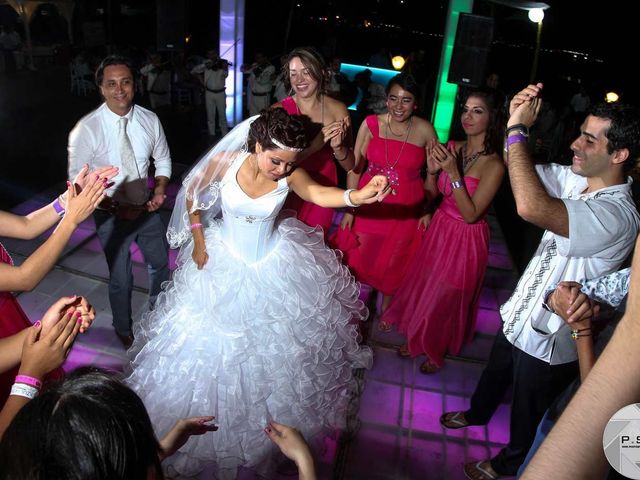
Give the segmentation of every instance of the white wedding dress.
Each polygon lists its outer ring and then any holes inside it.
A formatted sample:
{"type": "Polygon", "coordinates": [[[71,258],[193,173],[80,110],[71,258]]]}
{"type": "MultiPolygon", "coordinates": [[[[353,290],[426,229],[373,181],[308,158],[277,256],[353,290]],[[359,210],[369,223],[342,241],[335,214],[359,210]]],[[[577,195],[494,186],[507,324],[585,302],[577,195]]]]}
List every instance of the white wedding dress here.
{"type": "Polygon", "coordinates": [[[274,447],[263,431],[270,419],[297,427],[308,440],[324,431],[344,426],[349,397],[356,384],[352,369],[371,366],[372,350],[359,345],[357,322],[366,318],[367,310],[359,298],[359,286],[342,262],[338,253],[325,246],[322,234],[293,218],[278,216],[289,190],[286,178],[279,181],[276,189],[256,199],[246,196],[235,178],[244,158],[233,163],[221,182],[222,218],[204,230],[209,259],[203,270],[198,271],[191,258],[192,242],[185,244],[180,252],[172,281],[159,296],[154,309],[134,325],[135,342],[128,352],[131,362],[126,381],[144,401],[157,434],[160,439],[179,418],[214,414],[220,430],[191,438],[179,452],[162,463],[168,471],[190,477],[214,462],[218,478],[235,478],[237,466],[244,465],[267,476],[274,447]]]}

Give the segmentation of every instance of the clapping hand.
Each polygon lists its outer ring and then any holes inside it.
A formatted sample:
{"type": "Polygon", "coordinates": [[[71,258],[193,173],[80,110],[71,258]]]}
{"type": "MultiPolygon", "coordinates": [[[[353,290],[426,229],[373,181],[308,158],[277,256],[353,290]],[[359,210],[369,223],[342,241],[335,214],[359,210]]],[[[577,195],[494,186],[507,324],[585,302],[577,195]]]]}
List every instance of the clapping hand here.
{"type": "Polygon", "coordinates": [[[48,373],[64,363],[80,329],[81,320],[77,313],[70,310],[64,313],[57,323],[45,331],[44,322],[35,322],[24,341],[19,373],[41,379],[48,373]]]}
{"type": "Polygon", "coordinates": [[[510,117],[508,121],[508,126],[520,124],[530,127],[534,124],[542,105],[541,92],[543,87],[542,83],[529,85],[514,96],[509,105],[509,111],[510,117]]]}
{"type": "Polygon", "coordinates": [[[95,310],[84,297],[78,296],[72,296],[70,297],[62,297],[49,307],[49,308],[41,318],[43,335],[47,335],[50,330],[57,325],[66,314],[70,314],[80,321],[79,331],[83,333],[88,329],[95,317],[95,310]]]}

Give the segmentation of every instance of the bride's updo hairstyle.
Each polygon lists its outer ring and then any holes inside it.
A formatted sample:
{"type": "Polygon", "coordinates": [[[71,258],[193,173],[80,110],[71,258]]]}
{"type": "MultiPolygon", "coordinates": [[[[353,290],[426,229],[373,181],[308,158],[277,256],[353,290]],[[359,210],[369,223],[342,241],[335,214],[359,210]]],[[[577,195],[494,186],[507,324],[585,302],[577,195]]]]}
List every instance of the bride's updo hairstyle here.
{"type": "Polygon", "coordinates": [[[251,124],[247,141],[248,149],[251,153],[255,153],[255,147],[258,142],[264,149],[269,150],[281,149],[282,147],[274,143],[274,140],[290,149],[301,150],[308,147],[308,141],[305,134],[305,127],[302,120],[297,116],[289,115],[283,108],[265,109],[251,124]]]}

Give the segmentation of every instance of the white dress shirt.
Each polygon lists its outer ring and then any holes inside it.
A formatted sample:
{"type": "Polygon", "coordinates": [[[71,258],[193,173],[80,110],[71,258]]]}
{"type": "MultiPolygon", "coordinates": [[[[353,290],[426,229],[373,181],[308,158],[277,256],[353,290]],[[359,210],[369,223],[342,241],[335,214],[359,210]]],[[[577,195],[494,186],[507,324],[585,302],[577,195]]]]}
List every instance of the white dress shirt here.
{"type": "MultiPolygon", "coordinates": [[[[123,191],[119,188],[124,180],[118,138],[118,123],[120,116],[114,113],[103,103],[100,107],[80,119],[69,135],[68,152],[68,179],[73,180],[84,164],[88,163],[91,169],[112,165],[120,168],[119,174],[112,179],[113,185],[106,191],[107,195],[120,202],[127,203],[123,191]]],[[[147,178],[151,156],[155,167],[155,176],[171,177],[171,157],[162,126],[156,114],[135,104],[127,114],[128,121],[127,132],[135,154],[136,162],[141,178],[147,178]]]]}

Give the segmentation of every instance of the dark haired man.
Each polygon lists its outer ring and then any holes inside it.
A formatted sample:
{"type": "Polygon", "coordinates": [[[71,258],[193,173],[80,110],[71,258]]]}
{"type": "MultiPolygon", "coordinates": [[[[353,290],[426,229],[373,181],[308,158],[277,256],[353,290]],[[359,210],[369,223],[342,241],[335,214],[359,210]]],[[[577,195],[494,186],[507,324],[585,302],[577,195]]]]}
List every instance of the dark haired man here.
{"type": "Polygon", "coordinates": [[[157,212],[166,198],[165,192],[171,173],[171,159],[164,132],[156,114],[133,103],[135,87],[135,70],[129,58],[113,55],[104,59],[96,71],[96,82],[104,100],[103,104],[80,120],[69,135],[68,154],[68,173],[71,180],[87,162],[93,169],[108,165],[118,166],[120,170],[101,205],[94,213],[97,233],[105,254],[110,273],[109,296],[116,333],[127,349],[133,340],[131,328],[132,319],[131,298],[133,285],[132,264],[129,247],[134,241],[143,253],[149,272],[149,300],[151,306],[160,291],[162,282],[169,280],[168,251],[164,225],[157,212]],[[155,182],[152,194],[148,187],[148,173],[152,156],[155,169],[155,182]]]}
{"type": "Polygon", "coordinates": [[[553,400],[577,374],[576,338],[561,317],[543,307],[543,298],[547,287],[561,281],[597,277],[617,270],[631,252],[640,224],[640,219],[631,196],[631,179],[625,178],[625,164],[636,160],[640,151],[640,116],[637,109],[623,105],[601,105],[592,110],[582,125],[580,135],[571,145],[574,156],[571,166],[551,165],[533,166],[527,148],[527,136],[540,111],[542,84],[530,85],[516,94],[511,102],[505,147],[510,179],[518,212],[522,218],[546,230],[534,255],[510,298],[500,309],[504,327],[496,336],[489,360],[472,397],[470,409],[465,412],[447,412],[440,419],[444,427],[453,428],[486,424],[491,418],[509,386],[513,384],[509,443],[493,459],[465,465],[465,475],[473,480],[494,479],[502,475],[515,475],[533,441],[538,423],[553,400]]]}

